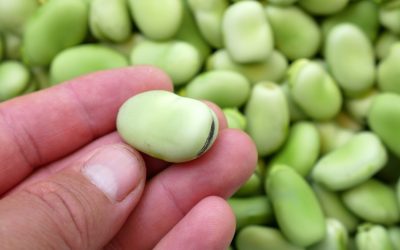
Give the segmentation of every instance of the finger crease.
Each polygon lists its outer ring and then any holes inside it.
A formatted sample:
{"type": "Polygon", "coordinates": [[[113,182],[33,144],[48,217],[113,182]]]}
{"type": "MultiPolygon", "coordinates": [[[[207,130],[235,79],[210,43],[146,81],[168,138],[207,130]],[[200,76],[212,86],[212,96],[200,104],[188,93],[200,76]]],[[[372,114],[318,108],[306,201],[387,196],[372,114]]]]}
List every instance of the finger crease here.
{"type": "Polygon", "coordinates": [[[168,198],[173,204],[176,209],[180,214],[181,218],[182,218],[185,216],[186,212],[179,204],[179,203],[177,200],[175,195],[174,194],[167,185],[165,185],[161,179],[157,181],[159,182],[159,184],[162,188],[166,194],[166,195],[168,198]]]}

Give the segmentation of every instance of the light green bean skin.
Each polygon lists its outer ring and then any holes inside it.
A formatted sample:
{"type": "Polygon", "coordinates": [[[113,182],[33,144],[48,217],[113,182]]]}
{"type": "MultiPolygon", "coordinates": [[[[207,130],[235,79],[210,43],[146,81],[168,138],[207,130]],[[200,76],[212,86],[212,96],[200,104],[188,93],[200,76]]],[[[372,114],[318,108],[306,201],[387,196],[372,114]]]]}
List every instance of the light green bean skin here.
{"type": "Polygon", "coordinates": [[[365,124],[370,107],[374,98],[378,93],[378,91],[374,89],[372,89],[365,94],[355,98],[351,99],[350,98],[346,99],[346,101],[345,105],[346,109],[349,113],[357,122],[361,124],[365,124]]]}
{"type": "Polygon", "coordinates": [[[387,186],[379,181],[371,179],[359,185],[345,191],[342,195],[343,202],[353,213],[366,221],[388,225],[389,225],[399,222],[399,211],[395,191],[391,187],[387,186]]]}
{"type": "Polygon", "coordinates": [[[125,102],[120,109],[117,116],[117,130],[124,141],[136,149],[149,155],[162,160],[176,163],[189,161],[194,159],[205,153],[213,144],[218,134],[218,119],[212,110],[203,102],[189,98],[179,96],[170,92],[159,90],[145,92],[132,97],[125,102]]]}
{"type": "Polygon", "coordinates": [[[234,61],[240,63],[253,63],[262,62],[271,55],[274,45],[274,41],[272,31],[270,25],[265,17],[263,6],[259,3],[255,1],[244,1],[230,5],[224,14],[222,24],[223,38],[226,49],[234,61]]]}
{"type": "Polygon", "coordinates": [[[53,61],[50,68],[50,73],[51,83],[54,84],[60,83],[74,78],[86,74],[102,70],[124,67],[129,65],[128,60],[121,54],[111,49],[101,45],[90,44],[73,47],[65,50],[57,55],[53,61]]]}
{"type": "Polygon", "coordinates": [[[371,88],[375,80],[375,64],[372,46],[366,36],[356,26],[349,24],[341,24],[331,30],[327,38],[325,48],[325,54],[329,69],[334,77],[347,95],[358,95],[364,93],[371,88]]]}
{"type": "Polygon", "coordinates": [[[284,236],[291,242],[300,246],[306,247],[316,243],[324,238],[326,232],[324,215],[316,197],[308,183],[293,169],[283,165],[281,165],[272,169],[267,178],[265,189],[271,201],[276,220],[284,236]]]}
{"type": "Polygon", "coordinates": [[[335,13],[345,8],[349,1],[350,0],[329,0],[325,1],[315,0],[300,0],[298,4],[308,12],[314,15],[330,15],[335,13]]]}
{"type": "Polygon", "coordinates": [[[236,219],[236,228],[239,229],[249,225],[261,225],[269,223],[273,220],[273,214],[271,204],[266,196],[252,196],[254,197],[240,198],[231,198],[227,200],[232,209],[235,215],[236,219]]]}
{"type": "Polygon", "coordinates": [[[268,5],[266,9],[267,16],[272,28],[275,40],[276,48],[282,52],[288,59],[293,60],[301,58],[310,58],[314,56],[319,49],[321,41],[321,33],[317,24],[313,18],[299,8],[294,6],[283,7],[268,5]]]}
{"type": "Polygon", "coordinates": [[[266,81],[279,82],[285,75],[288,64],[287,60],[280,52],[276,51],[272,51],[271,55],[262,62],[261,63],[245,64],[240,64],[233,61],[229,55],[226,50],[217,50],[209,59],[207,65],[207,70],[223,69],[236,71],[242,74],[248,78],[250,82],[254,84],[261,81],[266,81]]]}
{"type": "Polygon", "coordinates": [[[80,0],[57,0],[55,1],[50,1],[41,7],[32,17],[27,24],[23,42],[23,58],[26,63],[32,66],[44,66],[49,65],[53,58],[61,51],[67,48],[78,44],[82,42],[86,34],[87,29],[88,9],[86,4],[80,0]]]}
{"type": "Polygon", "coordinates": [[[396,34],[400,34],[400,24],[399,26],[400,18],[400,6],[398,1],[393,1],[380,6],[379,13],[379,19],[382,26],[383,26],[390,31],[396,34]]]}
{"type": "Polygon", "coordinates": [[[322,155],[324,155],[340,147],[348,142],[355,134],[355,132],[350,129],[347,129],[340,126],[336,123],[331,121],[329,122],[317,123],[317,128],[319,132],[321,141],[321,151],[322,155]]]}
{"type": "Polygon", "coordinates": [[[198,51],[201,57],[201,61],[204,62],[211,52],[211,49],[209,45],[205,40],[201,34],[199,29],[196,23],[186,0],[181,0],[184,7],[183,15],[181,25],[175,37],[175,39],[183,41],[189,43],[195,47],[198,51]]]}
{"type": "Polygon", "coordinates": [[[378,59],[381,60],[387,57],[389,54],[391,48],[395,43],[400,41],[400,39],[396,34],[389,32],[385,31],[385,32],[381,34],[376,42],[375,47],[375,52],[378,59]]]}
{"type": "Polygon", "coordinates": [[[30,79],[30,75],[28,69],[21,63],[17,61],[5,61],[0,64],[0,101],[4,101],[12,98],[22,94],[24,90],[28,87],[30,79]]]}
{"type": "Polygon", "coordinates": [[[263,186],[260,177],[255,173],[253,173],[249,179],[235,192],[234,197],[248,197],[262,194],[263,186]]]}
{"type": "Polygon", "coordinates": [[[368,123],[373,132],[376,133],[390,150],[400,158],[400,134],[398,133],[400,125],[400,95],[392,93],[383,93],[385,94],[380,94],[374,98],[368,116],[368,123]]]}
{"type": "Polygon", "coordinates": [[[186,87],[186,96],[191,98],[208,100],[213,102],[222,108],[235,107],[241,107],[247,100],[250,93],[251,85],[247,79],[240,74],[233,71],[223,70],[217,70],[215,71],[211,71],[200,74],[193,79],[186,87]]]}
{"type": "Polygon", "coordinates": [[[356,235],[356,242],[357,250],[394,250],[391,244],[387,230],[383,226],[370,224],[364,224],[360,226],[356,235]]]}
{"type": "Polygon", "coordinates": [[[400,74],[398,68],[399,63],[400,65],[400,42],[393,44],[389,53],[386,58],[381,61],[378,67],[378,85],[379,89],[383,92],[391,92],[395,93],[400,94],[400,74]]]}
{"type": "Polygon", "coordinates": [[[349,237],[346,229],[342,223],[335,219],[329,218],[327,219],[326,220],[326,230],[327,232],[325,238],[320,242],[315,245],[311,246],[308,250],[347,250],[348,240],[349,237]]]}
{"type": "Polygon", "coordinates": [[[289,110],[290,116],[290,121],[294,122],[296,121],[303,120],[307,119],[307,115],[305,113],[294,100],[293,96],[291,94],[290,88],[288,82],[284,82],[284,83],[280,85],[283,92],[284,92],[287,102],[289,110]]]}
{"type": "Polygon", "coordinates": [[[271,161],[271,164],[281,164],[286,165],[292,168],[302,176],[304,177],[308,175],[317,160],[319,154],[320,148],[320,140],[318,132],[314,124],[307,122],[298,122],[291,126],[288,137],[286,141],[281,150],[275,155],[271,161]]]}
{"type": "Polygon", "coordinates": [[[0,31],[10,32],[21,35],[25,27],[27,21],[39,7],[39,4],[37,0],[0,0],[0,31]]]}
{"type": "Polygon", "coordinates": [[[359,219],[352,213],[349,210],[343,203],[338,193],[329,190],[313,182],[312,187],[314,192],[318,199],[321,206],[326,217],[335,219],[339,221],[346,227],[347,231],[351,232],[355,231],[359,223],[359,219]]]}
{"type": "Polygon", "coordinates": [[[157,0],[128,0],[130,5],[131,11],[135,21],[138,27],[145,36],[151,39],[160,41],[169,39],[173,37],[177,32],[181,24],[183,17],[183,11],[184,6],[181,0],[165,0],[161,1],[157,0]]]}
{"type": "Polygon", "coordinates": [[[340,24],[349,23],[355,25],[362,30],[367,37],[372,41],[376,39],[378,32],[379,28],[378,11],[376,4],[369,0],[361,0],[350,4],[344,9],[338,13],[331,16],[325,20],[322,24],[322,31],[325,38],[331,29],[340,24]]]}
{"type": "Polygon", "coordinates": [[[332,190],[338,191],[353,187],[367,180],[381,169],[383,168],[387,160],[387,152],[377,136],[370,132],[361,132],[354,136],[346,143],[342,146],[322,157],[314,167],[312,175],[314,180],[332,190]]]}
{"type": "Polygon", "coordinates": [[[246,130],[255,143],[259,156],[265,156],[271,154],[280,148],[283,144],[287,136],[289,123],[289,111],[285,97],[280,87],[275,84],[267,82],[263,82],[254,86],[252,92],[245,109],[245,114],[247,121],[247,126],[246,130]]]}
{"type": "Polygon", "coordinates": [[[92,0],[90,4],[89,21],[91,31],[94,36],[98,39],[104,41],[123,42],[129,39],[131,32],[132,27],[127,4],[126,0],[115,0],[111,1],[107,0],[92,0]]]}
{"type": "Polygon", "coordinates": [[[201,59],[197,49],[188,43],[180,41],[156,42],[148,40],[139,44],[132,50],[130,58],[132,65],[139,65],[146,64],[158,67],[165,71],[172,79],[173,83],[176,85],[181,85],[190,81],[200,69],[201,65],[201,59]]]}
{"type": "Polygon", "coordinates": [[[291,96],[301,109],[310,117],[317,120],[326,120],[331,119],[339,113],[342,105],[342,98],[340,90],[330,75],[317,62],[313,62],[306,59],[302,59],[293,63],[289,70],[289,76],[288,78],[291,96]]]}
{"type": "Polygon", "coordinates": [[[226,108],[222,110],[226,118],[227,122],[229,128],[233,128],[243,130],[245,130],[247,122],[245,117],[238,109],[234,108],[226,108]]]}
{"type": "Polygon", "coordinates": [[[220,48],[223,47],[222,30],[222,21],[224,13],[228,6],[228,0],[187,0],[191,9],[194,14],[197,24],[202,34],[209,44],[216,48],[220,48]]]}
{"type": "Polygon", "coordinates": [[[400,228],[398,226],[394,226],[389,228],[388,227],[388,232],[392,247],[393,247],[393,250],[400,250],[400,228]]]}
{"type": "Polygon", "coordinates": [[[236,238],[236,245],[238,250],[304,250],[305,248],[294,245],[287,240],[278,229],[273,228],[269,227],[257,226],[253,225],[243,228],[238,234],[236,238]]]}

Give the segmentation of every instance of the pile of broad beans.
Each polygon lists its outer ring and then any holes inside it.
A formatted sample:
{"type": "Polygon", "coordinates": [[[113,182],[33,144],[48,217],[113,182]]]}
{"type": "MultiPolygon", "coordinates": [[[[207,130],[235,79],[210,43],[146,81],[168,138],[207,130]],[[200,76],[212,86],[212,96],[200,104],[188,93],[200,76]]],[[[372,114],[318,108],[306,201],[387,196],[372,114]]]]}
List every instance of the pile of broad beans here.
{"type": "Polygon", "coordinates": [[[256,1],[195,0],[0,0],[0,102],[45,88],[91,72],[131,65],[148,64],[156,66],[168,73],[174,83],[176,92],[184,96],[213,101],[224,110],[230,127],[245,130],[255,142],[259,155],[258,166],[251,177],[229,201],[237,218],[237,231],[231,248],[241,250],[293,250],[297,249],[326,250],[356,249],[363,250],[400,250],[400,36],[400,1],[370,0],[282,0],[256,1]]]}

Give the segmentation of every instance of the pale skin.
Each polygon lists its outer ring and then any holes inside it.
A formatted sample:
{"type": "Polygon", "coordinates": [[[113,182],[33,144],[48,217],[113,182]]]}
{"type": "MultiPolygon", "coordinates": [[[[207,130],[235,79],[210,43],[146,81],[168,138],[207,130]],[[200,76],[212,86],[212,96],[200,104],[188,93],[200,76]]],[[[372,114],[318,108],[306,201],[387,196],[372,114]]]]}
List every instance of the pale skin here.
{"type": "Polygon", "coordinates": [[[226,128],[226,122],[221,112],[215,105],[208,103],[217,114],[220,124],[219,136],[211,149],[200,158],[190,162],[172,165],[143,155],[125,145],[115,131],[115,120],[118,109],[125,100],[138,93],[149,90],[160,89],[173,91],[170,79],[157,69],[146,67],[135,67],[102,72],[76,79],[52,88],[21,97],[0,104],[0,246],[4,249],[189,249],[227,249],[235,231],[234,215],[224,199],[233,194],[253,172],[257,159],[256,149],[247,135],[241,131],[226,128]],[[134,163],[134,174],[123,177],[127,180],[132,176],[132,181],[116,191],[117,201],[105,194],[84,175],[82,170],[97,154],[108,160],[119,153],[134,163]]]}

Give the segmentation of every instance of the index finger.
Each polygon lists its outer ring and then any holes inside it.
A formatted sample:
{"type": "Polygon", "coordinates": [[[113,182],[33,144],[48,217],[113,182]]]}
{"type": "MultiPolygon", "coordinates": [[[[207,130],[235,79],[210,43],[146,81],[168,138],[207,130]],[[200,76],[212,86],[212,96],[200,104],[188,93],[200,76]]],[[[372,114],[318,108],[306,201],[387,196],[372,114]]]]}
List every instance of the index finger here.
{"type": "Polygon", "coordinates": [[[115,119],[119,108],[124,101],[130,97],[141,92],[157,89],[172,90],[171,80],[159,70],[153,67],[141,66],[100,72],[79,78],[46,90],[38,92],[0,104],[0,162],[0,194],[18,183],[37,167],[53,161],[67,155],[97,138],[110,132],[115,129],[115,119]]]}

